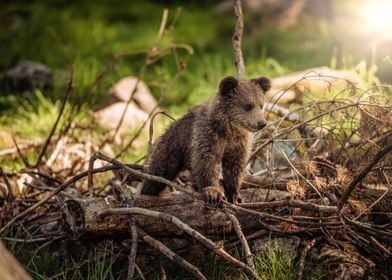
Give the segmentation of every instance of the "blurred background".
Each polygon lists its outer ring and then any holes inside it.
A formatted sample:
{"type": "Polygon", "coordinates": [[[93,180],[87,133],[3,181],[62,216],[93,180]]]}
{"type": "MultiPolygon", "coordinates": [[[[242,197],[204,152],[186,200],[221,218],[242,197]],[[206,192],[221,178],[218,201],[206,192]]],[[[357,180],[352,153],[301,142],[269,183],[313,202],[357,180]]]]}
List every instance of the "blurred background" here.
{"type": "MultiPolygon", "coordinates": [[[[47,135],[55,119],[73,67],[74,80],[74,91],[70,98],[70,104],[78,104],[79,120],[85,120],[91,109],[102,103],[113,85],[122,78],[129,76],[139,76],[146,58],[146,54],[156,42],[157,55],[150,59],[142,77],[156,99],[161,99],[160,106],[175,116],[182,114],[191,106],[205,100],[215,92],[218,81],[225,75],[235,75],[231,39],[236,22],[231,1],[204,1],[103,0],[97,1],[77,0],[3,1],[0,10],[0,129],[25,138],[43,137],[47,135]],[[164,9],[168,9],[166,29],[160,41],[156,40],[164,9]]],[[[245,24],[243,47],[247,78],[264,75],[271,78],[314,67],[325,66],[335,69],[355,71],[370,86],[376,83],[392,83],[392,0],[242,0],[245,24]]],[[[13,145],[4,142],[3,146],[13,145]]]]}

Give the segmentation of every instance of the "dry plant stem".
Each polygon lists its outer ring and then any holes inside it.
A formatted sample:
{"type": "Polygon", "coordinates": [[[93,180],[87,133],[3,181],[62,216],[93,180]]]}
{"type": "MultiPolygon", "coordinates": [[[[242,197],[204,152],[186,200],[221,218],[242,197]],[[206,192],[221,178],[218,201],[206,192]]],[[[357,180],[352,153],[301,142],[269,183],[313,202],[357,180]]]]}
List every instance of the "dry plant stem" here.
{"type": "Polygon", "coordinates": [[[291,167],[298,175],[300,177],[318,194],[321,199],[322,197],[322,195],[321,194],[315,186],[299,172],[296,167],[295,167],[287,156],[285,152],[278,146],[277,146],[287,162],[291,167]]]}
{"type": "Polygon", "coordinates": [[[148,146],[147,155],[150,152],[153,141],[154,125],[154,120],[157,115],[162,114],[168,117],[174,121],[176,120],[164,111],[159,111],[161,112],[154,113],[152,117],[151,117],[149,129],[149,135],[148,146]]]}
{"type": "Polygon", "coordinates": [[[96,159],[95,156],[92,156],[89,161],[88,174],[88,188],[89,196],[92,197],[93,197],[93,175],[94,163],[96,159]]]}
{"type": "Polygon", "coordinates": [[[302,221],[298,221],[267,213],[263,213],[248,209],[244,208],[239,205],[231,204],[232,203],[222,202],[228,207],[236,211],[240,211],[255,216],[265,219],[269,219],[284,222],[301,226],[313,226],[317,227],[324,226],[339,226],[343,224],[340,222],[314,222],[302,221]]]}
{"type": "Polygon", "coordinates": [[[167,279],[167,275],[162,262],[162,260],[160,257],[159,263],[161,276],[161,280],[165,280],[167,279]]]}
{"type": "Polygon", "coordinates": [[[392,257],[392,252],[383,246],[377,239],[372,236],[370,236],[370,239],[375,246],[382,252],[385,256],[392,257]]]}
{"type": "MultiPolygon", "coordinates": [[[[346,105],[344,105],[338,108],[336,108],[326,111],[300,123],[294,125],[288,128],[285,128],[279,131],[274,135],[262,144],[259,146],[255,148],[255,149],[251,154],[249,158],[248,163],[252,161],[262,149],[272,142],[276,139],[283,137],[289,133],[306,125],[309,123],[322,117],[338,111],[357,106],[360,104],[358,103],[349,103],[351,104],[342,103],[346,105]]],[[[287,119],[288,115],[286,115],[280,119],[279,124],[286,119],[287,119]]],[[[302,109],[313,105],[315,104],[311,104],[309,105],[303,106],[302,109]]],[[[318,103],[326,103],[322,101],[318,103]]]]}
{"type": "Polygon", "coordinates": [[[40,154],[39,155],[36,164],[32,167],[34,168],[38,167],[40,164],[44,156],[56,129],[59,122],[62,116],[67,102],[72,91],[74,86],[73,83],[73,68],[71,68],[70,79],[61,105],[59,113],[55,122],[45,142],[40,154]]]}
{"type": "Polygon", "coordinates": [[[136,263],[135,265],[136,271],[138,272],[139,276],[142,280],[146,280],[146,278],[145,278],[143,273],[142,272],[140,268],[136,263]]]}
{"type": "Polygon", "coordinates": [[[365,223],[357,221],[355,221],[346,217],[342,215],[342,218],[346,223],[356,227],[360,229],[364,230],[364,231],[374,235],[374,234],[384,238],[392,239],[392,231],[388,231],[382,230],[377,229],[370,224],[365,223]]]}
{"type": "Polygon", "coordinates": [[[98,159],[111,163],[116,166],[118,166],[124,169],[131,174],[139,177],[143,179],[151,180],[155,181],[160,182],[167,185],[172,188],[180,190],[195,197],[200,198],[201,198],[201,194],[198,193],[190,190],[186,189],[179,185],[174,183],[171,181],[159,176],[151,175],[147,173],[133,169],[115,159],[110,158],[100,153],[96,153],[95,156],[98,159]]]}
{"type": "Polygon", "coordinates": [[[299,200],[282,200],[278,201],[265,202],[243,203],[239,204],[242,208],[253,209],[278,208],[276,207],[289,207],[300,208],[306,210],[317,212],[328,213],[332,214],[337,212],[337,207],[335,206],[330,206],[320,205],[308,202],[306,202],[299,200]]]}
{"type": "Polygon", "coordinates": [[[8,191],[7,195],[7,199],[6,200],[10,203],[12,202],[13,192],[12,188],[8,179],[1,166],[0,169],[0,174],[2,177],[6,186],[8,191]]]}
{"type": "Polygon", "coordinates": [[[116,159],[118,158],[126,151],[131,147],[134,142],[140,135],[144,128],[150,120],[151,115],[153,115],[155,111],[159,106],[159,103],[158,103],[149,114],[148,118],[146,119],[135,134],[130,140],[121,150],[114,158],[116,159]]]}
{"type": "Polygon", "coordinates": [[[134,276],[135,265],[136,263],[137,250],[138,232],[135,222],[135,220],[132,216],[130,219],[130,226],[132,241],[131,245],[131,249],[129,257],[129,262],[128,269],[127,280],[132,280],[134,276]]]}
{"type": "MultiPolygon", "coordinates": [[[[257,231],[250,234],[245,237],[247,241],[250,241],[260,237],[260,236],[267,235],[270,233],[265,229],[263,229],[258,231],[257,231]]],[[[232,242],[227,242],[227,245],[225,245],[225,247],[227,250],[231,250],[233,248],[238,246],[236,245],[240,245],[242,244],[240,240],[232,242]]],[[[224,243],[226,244],[226,242],[224,243]]]]}
{"type": "Polygon", "coordinates": [[[338,210],[340,211],[352,192],[355,188],[367,175],[378,162],[385,156],[392,151],[392,144],[390,144],[382,149],[377,153],[369,164],[356,176],[355,177],[349,185],[346,190],[343,194],[339,202],[338,206],[338,210]]]}
{"type": "MultiPolygon", "coordinates": [[[[20,151],[32,148],[37,148],[43,144],[43,142],[34,142],[36,143],[32,143],[21,145],[18,147],[20,151]]],[[[18,153],[18,151],[16,147],[12,147],[14,148],[2,149],[0,152],[0,157],[6,156],[12,154],[18,153]]]]}
{"type": "Polygon", "coordinates": [[[145,243],[149,244],[149,245],[157,250],[167,257],[169,259],[186,270],[187,271],[197,279],[203,280],[207,280],[207,279],[197,268],[187,261],[175,253],[169,248],[161,242],[145,233],[142,229],[138,229],[139,234],[145,243]]]}
{"type": "Polygon", "coordinates": [[[25,167],[29,167],[31,166],[30,163],[29,163],[27,158],[23,155],[15,138],[12,134],[11,137],[16,150],[19,157],[22,161],[25,166],[25,167]]]}
{"type": "Polygon", "coordinates": [[[253,259],[253,256],[246,238],[245,237],[242,231],[241,226],[238,220],[235,215],[232,214],[227,211],[225,211],[231,221],[235,231],[243,247],[246,258],[247,264],[251,269],[255,271],[255,267],[253,259]]]}
{"type": "Polygon", "coordinates": [[[236,24],[234,33],[232,39],[233,48],[235,64],[236,69],[237,73],[237,77],[240,79],[243,79],[245,74],[245,67],[241,47],[243,30],[244,26],[243,21],[243,17],[241,4],[241,0],[233,0],[233,6],[236,17],[236,24]]]}
{"type": "Polygon", "coordinates": [[[104,217],[114,215],[142,215],[154,218],[163,221],[169,222],[173,224],[180,229],[189,235],[197,240],[209,249],[214,251],[215,253],[223,258],[230,263],[238,267],[243,269],[250,275],[256,279],[260,279],[256,273],[248,266],[242,262],[239,261],[223,250],[223,248],[218,246],[212,241],[201,234],[197,231],[193,229],[179,219],[172,215],[137,207],[132,208],[122,208],[110,209],[99,212],[97,216],[104,217]]]}
{"type": "Polygon", "coordinates": [[[143,65],[141,68],[134,87],[126,103],[126,105],[123,111],[119,121],[114,132],[107,141],[105,141],[99,146],[102,147],[105,143],[110,142],[112,142],[116,137],[123,122],[126,113],[135,93],[136,93],[139,84],[141,79],[143,78],[145,73],[148,66],[151,62],[152,57],[156,54],[157,50],[157,45],[158,43],[161,39],[164,33],[167,21],[168,15],[168,10],[164,9],[160,26],[158,33],[158,34],[153,45],[150,50],[147,54],[143,65]]]}
{"type": "MultiPolygon", "coordinates": [[[[0,234],[1,234],[8,228],[18,220],[22,218],[45,203],[53,197],[62,191],[67,187],[72,184],[85,177],[88,176],[88,171],[79,174],[71,178],[57,187],[50,193],[45,197],[22,212],[20,213],[9,221],[5,226],[0,229],[0,234]]],[[[107,167],[98,168],[94,170],[93,171],[94,175],[96,173],[100,173],[105,172],[116,169],[120,169],[119,168],[118,166],[105,166],[107,167]]]]}
{"type": "Polygon", "coordinates": [[[309,251],[315,246],[317,240],[315,239],[314,239],[308,243],[304,249],[302,253],[300,258],[298,271],[297,280],[301,280],[303,279],[303,275],[306,263],[306,259],[309,251]]]}
{"type": "Polygon", "coordinates": [[[24,243],[28,244],[31,243],[35,243],[46,242],[59,239],[66,238],[66,236],[67,235],[63,234],[58,235],[59,232],[54,232],[52,236],[44,237],[40,238],[22,239],[18,238],[0,237],[0,240],[12,241],[13,242],[24,243]]]}
{"type": "MultiPolygon", "coordinates": [[[[163,95],[162,93],[161,96],[159,98],[158,103],[149,114],[147,119],[146,119],[132,138],[121,150],[114,158],[116,159],[120,157],[125,151],[129,149],[133,143],[140,135],[144,128],[151,119],[156,110],[159,106],[162,101],[163,95]]],[[[177,72],[175,76],[172,80],[170,85],[169,88],[173,85],[179,76],[182,72],[177,72]]],[[[168,117],[172,118],[171,116],[167,115],[168,117]]],[[[151,126],[151,121],[150,124],[151,126]]],[[[149,146],[148,149],[150,148],[149,146]]]]}

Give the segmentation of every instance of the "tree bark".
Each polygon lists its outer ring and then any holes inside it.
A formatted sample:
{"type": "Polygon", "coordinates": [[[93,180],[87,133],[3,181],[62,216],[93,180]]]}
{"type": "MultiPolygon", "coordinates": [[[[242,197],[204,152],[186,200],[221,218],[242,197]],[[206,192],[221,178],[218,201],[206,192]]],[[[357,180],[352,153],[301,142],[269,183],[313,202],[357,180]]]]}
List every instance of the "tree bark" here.
{"type": "MultiPolygon", "coordinates": [[[[174,194],[172,193],[167,196],[159,196],[134,195],[127,203],[114,197],[97,198],[72,199],[65,201],[62,211],[62,220],[63,228],[67,235],[72,239],[78,239],[84,236],[91,236],[118,235],[129,235],[129,216],[125,215],[118,215],[102,218],[97,214],[105,210],[128,207],[137,207],[147,209],[172,215],[184,222],[192,228],[205,234],[226,234],[232,232],[232,222],[225,212],[207,205],[203,201],[193,199],[190,195],[182,193],[174,194]]],[[[179,236],[183,234],[182,230],[167,222],[140,215],[134,215],[137,224],[149,234],[155,236],[179,236]]],[[[248,229],[260,225],[256,218],[250,217],[246,214],[238,212],[237,217],[243,229],[248,229]]]]}

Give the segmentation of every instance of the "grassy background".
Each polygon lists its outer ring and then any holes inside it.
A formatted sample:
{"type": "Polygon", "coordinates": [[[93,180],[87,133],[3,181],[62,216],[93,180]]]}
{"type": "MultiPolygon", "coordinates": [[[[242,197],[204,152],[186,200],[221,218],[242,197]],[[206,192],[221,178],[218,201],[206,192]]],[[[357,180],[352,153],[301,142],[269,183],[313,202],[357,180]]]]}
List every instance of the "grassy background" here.
{"type": "MultiPolygon", "coordinates": [[[[170,84],[177,71],[174,55],[170,54],[159,60],[148,68],[144,79],[150,86],[154,96],[164,94],[163,107],[176,116],[180,115],[193,105],[204,101],[215,92],[217,83],[224,75],[235,73],[233,64],[231,40],[235,19],[231,11],[217,15],[216,3],[208,1],[118,1],[86,1],[47,0],[43,1],[11,1],[1,4],[0,15],[0,79],[3,72],[22,60],[39,61],[56,70],[54,89],[42,91],[42,96],[32,93],[2,92],[0,96],[0,127],[23,136],[42,137],[50,128],[49,124],[55,116],[55,112],[46,112],[42,107],[54,111],[56,99],[62,99],[70,70],[73,66],[75,77],[75,91],[70,100],[74,103],[85,103],[84,111],[93,108],[107,92],[111,85],[124,76],[137,75],[144,60],[144,54],[135,54],[122,58],[96,87],[92,87],[96,79],[110,64],[116,54],[149,49],[154,41],[158,30],[164,7],[169,9],[168,25],[172,22],[177,10],[181,9],[175,28],[165,36],[158,46],[162,48],[174,43],[184,43],[195,49],[192,55],[183,50],[178,50],[177,55],[186,68],[174,83],[170,84]],[[31,119],[41,124],[37,130],[22,124],[31,119]]],[[[339,25],[322,16],[303,15],[295,26],[281,31],[266,19],[268,15],[245,9],[245,29],[243,49],[248,77],[261,76],[273,77],[294,71],[324,65],[342,68],[352,68],[362,61],[366,68],[372,64],[369,44],[355,45],[363,38],[352,30],[342,30],[339,25]]],[[[355,0],[335,1],[335,10],[344,13],[355,7],[355,0]]]]}
{"type": "MultiPolygon", "coordinates": [[[[0,75],[21,60],[29,60],[41,62],[53,69],[58,69],[53,89],[22,93],[5,91],[0,93],[0,130],[5,130],[26,139],[44,139],[48,134],[58,114],[61,99],[64,93],[70,69],[74,68],[75,88],[70,103],[83,103],[76,120],[81,123],[88,121],[88,112],[104,97],[111,85],[125,76],[137,75],[144,60],[144,54],[129,55],[121,59],[98,86],[92,87],[97,77],[106,69],[116,54],[149,49],[154,41],[160,24],[163,8],[169,8],[169,25],[173,19],[179,6],[181,10],[175,27],[159,44],[160,48],[176,43],[187,44],[194,49],[193,55],[178,49],[178,57],[186,67],[175,83],[170,84],[177,72],[175,60],[172,54],[161,59],[149,67],[144,78],[155,96],[165,95],[162,107],[175,116],[182,114],[191,106],[204,101],[215,92],[217,83],[224,75],[235,73],[232,55],[231,38],[235,22],[234,15],[230,12],[218,15],[214,10],[216,4],[209,1],[165,1],[139,0],[125,1],[115,0],[86,1],[47,0],[43,1],[11,1],[0,5],[0,75]]],[[[325,65],[341,69],[359,69],[362,75],[367,75],[382,63],[380,75],[386,78],[390,64],[382,62],[386,56],[381,52],[375,59],[369,44],[357,30],[346,30],[324,17],[304,15],[296,25],[285,30],[280,30],[267,21],[260,23],[267,15],[245,10],[245,30],[243,46],[247,77],[262,76],[274,77],[298,70],[325,65]]],[[[35,279],[44,279],[57,274],[53,279],[115,279],[112,270],[113,259],[106,259],[102,251],[86,252],[88,261],[68,258],[65,263],[59,261],[57,257],[40,250],[39,257],[25,252],[34,253],[38,248],[26,248],[9,243],[8,247],[27,264],[28,269],[35,279]],[[80,275],[70,272],[81,267],[80,275]]],[[[268,279],[295,279],[295,265],[291,259],[271,251],[266,259],[257,258],[258,271],[268,279]]],[[[335,1],[334,9],[346,14],[355,7],[356,1],[335,1]]],[[[20,161],[13,159],[1,159],[0,164],[8,171],[22,168],[20,161]]],[[[221,275],[228,272],[226,265],[212,265],[210,273],[212,279],[221,279],[221,275]]],[[[139,158],[145,151],[145,147],[127,152],[122,160],[131,161],[139,158]]],[[[37,154],[32,152],[28,154],[31,160],[35,159],[37,154]]],[[[72,106],[67,104],[66,115],[72,106]]]]}

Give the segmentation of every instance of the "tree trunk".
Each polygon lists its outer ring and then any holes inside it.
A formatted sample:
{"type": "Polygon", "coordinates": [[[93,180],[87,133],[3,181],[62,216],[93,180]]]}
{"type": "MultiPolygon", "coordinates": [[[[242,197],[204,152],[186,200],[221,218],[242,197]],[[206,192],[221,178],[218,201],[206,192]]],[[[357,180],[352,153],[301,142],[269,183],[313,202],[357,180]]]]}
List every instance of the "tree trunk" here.
{"type": "MultiPolygon", "coordinates": [[[[189,225],[192,228],[205,234],[224,234],[232,232],[232,225],[231,221],[224,211],[208,206],[201,201],[193,199],[191,196],[183,193],[172,194],[158,197],[153,196],[139,195],[134,195],[128,202],[120,201],[115,197],[102,198],[70,199],[65,202],[62,211],[62,221],[64,230],[70,238],[75,239],[85,236],[93,237],[91,236],[116,235],[129,235],[129,217],[125,215],[119,215],[102,218],[98,216],[100,212],[109,209],[113,209],[125,207],[138,207],[173,215],[189,225]]],[[[135,215],[136,223],[149,234],[156,236],[179,236],[184,233],[178,228],[167,222],[140,215],[135,215]]],[[[237,217],[240,222],[243,229],[247,229],[255,227],[259,224],[257,219],[248,217],[248,215],[243,213],[237,213],[237,217]]]]}

